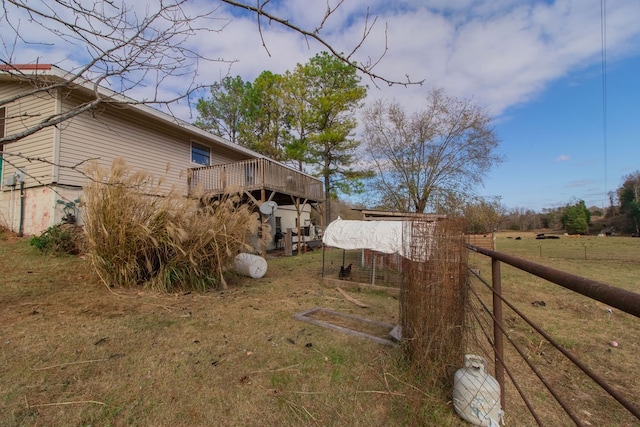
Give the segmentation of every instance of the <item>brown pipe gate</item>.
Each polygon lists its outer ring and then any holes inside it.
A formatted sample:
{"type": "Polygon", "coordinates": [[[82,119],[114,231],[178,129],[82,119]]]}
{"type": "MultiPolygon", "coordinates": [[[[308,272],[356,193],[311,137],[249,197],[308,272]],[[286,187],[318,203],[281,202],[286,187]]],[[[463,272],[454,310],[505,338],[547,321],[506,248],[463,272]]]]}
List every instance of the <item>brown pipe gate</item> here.
{"type": "MultiPolygon", "coordinates": [[[[504,391],[506,371],[527,407],[538,424],[542,423],[510,372],[504,358],[504,338],[510,339],[504,328],[502,314],[504,303],[543,337],[636,418],[640,421],[640,408],[624,396],[615,388],[587,367],[543,330],[532,322],[514,306],[502,297],[501,267],[502,262],[533,275],[634,316],[640,319],[640,294],[629,291],[538,264],[513,256],[472,245],[467,245],[469,250],[491,258],[492,272],[492,283],[487,283],[476,271],[471,271],[484,285],[492,290],[492,312],[488,307],[484,307],[485,311],[489,312],[493,320],[493,344],[495,363],[495,376],[504,391]]],[[[570,407],[527,359],[525,355],[515,346],[516,350],[538,377],[571,419],[578,425],[584,425],[574,413],[570,407]]],[[[505,394],[501,393],[501,406],[505,409],[505,394]]],[[[486,337],[490,342],[490,337],[486,337]]]]}

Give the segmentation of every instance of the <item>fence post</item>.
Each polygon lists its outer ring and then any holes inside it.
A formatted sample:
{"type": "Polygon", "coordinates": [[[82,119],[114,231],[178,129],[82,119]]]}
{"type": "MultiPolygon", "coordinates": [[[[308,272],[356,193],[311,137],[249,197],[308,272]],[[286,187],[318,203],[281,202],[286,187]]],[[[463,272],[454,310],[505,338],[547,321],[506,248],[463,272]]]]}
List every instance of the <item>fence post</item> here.
{"type": "Polygon", "coordinates": [[[499,260],[492,258],[492,273],[493,295],[494,333],[494,348],[495,370],[495,376],[500,386],[501,392],[500,396],[502,409],[504,412],[505,406],[504,373],[504,367],[502,361],[504,360],[502,327],[503,325],[501,280],[501,266],[499,260]]]}

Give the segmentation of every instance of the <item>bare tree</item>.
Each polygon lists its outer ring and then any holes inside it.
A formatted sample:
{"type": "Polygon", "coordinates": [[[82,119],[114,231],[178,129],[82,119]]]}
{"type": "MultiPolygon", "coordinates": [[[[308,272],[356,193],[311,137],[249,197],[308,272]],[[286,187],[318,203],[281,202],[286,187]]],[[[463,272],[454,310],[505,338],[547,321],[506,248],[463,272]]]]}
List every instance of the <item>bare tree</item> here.
{"type": "Polygon", "coordinates": [[[304,28],[288,19],[273,14],[267,8],[271,0],[257,0],[253,5],[233,0],[220,0],[225,3],[255,13],[258,19],[258,28],[261,35],[263,47],[269,52],[268,47],[262,36],[264,21],[281,25],[305,37],[306,41],[313,40],[321,45],[338,59],[351,66],[370,77],[373,83],[382,82],[390,86],[400,85],[404,86],[415,85],[421,85],[425,80],[412,81],[409,75],[405,75],[405,80],[393,80],[375,73],[374,69],[380,62],[388,50],[386,43],[380,55],[374,61],[369,56],[365,62],[354,61],[355,54],[362,46],[377,22],[377,17],[371,17],[367,8],[362,36],[355,44],[347,54],[340,52],[325,38],[321,34],[323,28],[331,16],[335,14],[345,0],[336,0],[334,6],[327,0],[327,7],[323,17],[315,28],[311,29],[304,28]]]}
{"type": "Polygon", "coordinates": [[[411,212],[442,211],[447,200],[459,200],[472,193],[473,188],[482,183],[485,174],[495,164],[502,160],[494,151],[498,145],[498,140],[491,126],[491,118],[481,107],[469,100],[450,97],[441,90],[433,90],[428,94],[426,108],[422,111],[409,115],[396,103],[377,102],[365,112],[365,139],[371,157],[372,167],[376,169],[377,175],[373,182],[374,191],[380,198],[380,205],[392,209],[411,212]]]}
{"type": "MultiPolygon", "coordinates": [[[[0,107],[36,96],[83,87],[91,90],[92,95],[75,108],[38,117],[20,130],[1,136],[0,143],[10,143],[35,133],[44,128],[55,126],[81,113],[94,110],[104,104],[162,104],[168,106],[198,89],[195,79],[200,61],[206,60],[188,44],[189,38],[203,32],[222,31],[225,23],[217,23],[217,28],[211,29],[210,21],[215,10],[196,15],[187,13],[185,9],[186,0],[176,0],[165,2],[153,2],[142,9],[138,6],[99,1],[87,2],[64,0],[53,2],[31,2],[24,0],[7,0],[3,5],[3,14],[0,19],[3,30],[2,40],[6,50],[0,53],[0,70],[5,77],[31,84],[31,89],[0,98],[0,107]],[[37,56],[28,66],[14,64],[14,50],[19,43],[40,49],[59,44],[75,49],[74,59],[79,65],[67,71],[54,67],[45,67],[37,56]],[[162,86],[174,78],[188,82],[184,93],[167,96],[162,86]],[[27,19],[32,30],[34,25],[48,35],[46,43],[22,30],[27,19]],[[147,99],[135,100],[129,95],[135,90],[146,89],[147,99]]],[[[20,118],[6,117],[7,121],[20,118]]]]}
{"type": "Polygon", "coordinates": [[[501,221],[504,217],[506,213],[506,208],[502,205],[499,197],[488,198],[474,197],[469,197],[464,205],[463,214],[467,224],[467,232],[479,234],[484,233],[490,233],[497,230],[501,221]]]}
{"type": "MultiPolygon", "coordinates": [[[[0,145],[14,142],[48,127],[55,126],[75,116],[107,104],[127,105],[136,104],[162,105],[170,111],[172,104],[201,88],[196,79],[202,61],[234,62],[216,58],[208,58],[199,53],[191,42],[197,35],[222,32],[230,21],[219,17],[222,4],[257,13],[258,29],[262,35],[264,19],[303,35],[327,48],[336,56],[372,78],[390,84],[415,84],[409,81],[397,82],[374,74],[373,69],[377,62],[355,63],[352,57],[370,33],[375,19],[365,21],[362,39],[356,41],[349,54],[343,55],[320,35],[322,28],[343,2],[328,7],[318,27],[309,30],[271,13],[267,8],[268,0],[258,1],[255,6],[229,0],[221,0],[203,12],[194,12],[186,0],[166,0],[159,2],[149,2],[57,0],[53,2],[34,2],[26,0],[5,0],[0,10],[1,42],[4,50],[0,52],[0,78],[9,78],[30,84],[31,89],[8,95],[0,94],[0,107],[38,95],[73,89],[81,86],[92,90],[92,94],[85,102],[70,110],[30,118],[28,126],[24,126],[18,131],[0,135],[0,145]],[[48,68],[39,67],[41,57],[34,57],[28,67],[15,65],[14,57],[19,45],[40,49],[61,44],[69,47],[70,57],[77,65],[71,69],[48,68]],[[167,95],[169,86],[178,80],[185,89],[180,93],[167,95]],[[24,28],[28,21],[29,29],[37,28],[47,35],[45,42],[24,28]],[[143,92],[147,96],[139,100],[134,94],[143,92]]],[[[22,118],[7,116],[7,120],[22,118]]]]}

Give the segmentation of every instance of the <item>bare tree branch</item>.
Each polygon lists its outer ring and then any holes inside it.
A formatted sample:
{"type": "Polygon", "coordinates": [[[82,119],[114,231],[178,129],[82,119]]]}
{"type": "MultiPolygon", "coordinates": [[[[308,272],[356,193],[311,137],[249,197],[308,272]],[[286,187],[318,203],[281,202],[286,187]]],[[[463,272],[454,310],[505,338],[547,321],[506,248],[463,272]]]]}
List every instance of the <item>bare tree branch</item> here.
{"type": "Polygon", "coordinates": [[[324,26],[328,19],[334,12],[336,10],[344,3],[344,0],[340,0],[337,5],[333,8],[331,8],[329,1],[330,0],[327,0],[327,9],[323,18],[320,24],[314,31],[317,35],[319,33],[324,26]]]}
{"type": "Polygon", "coordinates": [[[224,3],[255,13],[258,16],[259,30],[263,45],[266,45],[262,32],[259,18],[264,17],[308,38],[313,39],[325,48],[333,55],[342,61],[354,67],[361,72],[369,77],[373,82],[380,81],[392,86],[403,85],[401,86],[418,85],[422,85],[424,80],[416,81],[412,81],[407,74],[407,81],[399,81],[390,79],[376,73],[372,70],[380,61],[387,51],[386,41],[385,44],[385,49],[379,58],[374,61],[370,60],[366,63],[351,62],[351,58],[355,52],[360,48],[370,33],[377,19],[369,26],[368,13],[363,32],[363,36],[348,56],[341,53],[328,41],[319,34],[330,15],[334,14],[337,8],[343,4],[342,0],[332,9],[327,3],[327,10],[321,23],[315,30],[307,30],[281,17],[272,14],[263,9],[270,0],[258,1],[256,6],[254,6],[234,0],[220,0],[224,3]]]}
{"type": "MultiPolygon", "coordinates": [[[[53,2],[33,2],[26,0],[6,0],[2,5],[0,23],[3,29],[2,39],[4,52],[0,52],[0,78],[26,83],[32,87],[0,97],[0,107],[45,94],[54,94],[59,90],[70,91],[80,88],[92,92],[91,99],[72,109],[43,116],[38,120],[25,121],[28,115],[20,116],[20,129],[0,136],[0,144],[15,142],[48,127],[55,126],[77,115],[94,110],[103,104],[117,105],[139,105],[144,104],[161,105],[170,110],[169,106],[205,87],[196,83],[200,61],[235,62],[205,57],[190,46],[189,40],[196,35],[223,31],[229,21],[214,18],[220,4],[203,13],[188,13],[184,7],[188,0],[167,0],[146,5],[143,11],[141,5],[99,1],[57,0],[53,2]],[[37,58],[26,66],[13,60],[19,40],[24,45],[42,46],[43,42],[35,38],[36,32],[23,31],[25,18],[31,25],[39,26],[52,36],[44,44],[58,44],[75,48],[80,65],[65,73],[61,70],[52,73],[37,58]],[[163,88],[168,86],[169,80],[179,80],[181,85],[186,84],[184,92],[167,96],[163,88]],[[147,88],[148,97],[135,101],[128,93],[147,88]],[[217,27],[210,25],[215,19],[217,27]]],[[[8,124],[14,116],[4,119],[8,124]]]]}
{"type": "Polygon", "coordinates": [[[30,163],[36,162],[45,163],[54,166],[75,171],[79,173],[84,177],[90,180],[94,180],[93,177],[85,173],[81,168],[83,166],[87,163],[94,160],[98,160],[100,158],[91,158],[83,160],[74,165],[65,165],[57,164],[47,159],[40,157],[32,157],[26,156],[21,153],[11,153],[6,151],[1,153],[0,154],[2,161],[18,170],[20,170],[27,176],[32,179],[40,185],[49,188],[64,201],[70,201],[61,193],[57,191],[56,186],[42,181],[39,177],[29,173],[25,169],[25,168],[18,165],[11,160],[12,157],[23,159],[30,163]]]}
{"type": "MultiPolygon", "coordinates": [[[[117,186],[125,188],[139,188],[139,185],[126,185],[122,183],[108,183],[97,180],[93,174],[85,172],[83,168],[91,162],[100,160],[102,158],[98,157],[84,159],[74,164],[67,165],[54,162],[46,158],[35,156],[27,156],[19,152],[15,153],[3,151],[1,155],[3,162],[19,170],[27,176],[35,181],[41,186],[49,188],[63,200],[70,201],[62,194],[56,190],[56,184],[44,182],[38,177],[26,171],[24,167],[17,164],[10,159],[15,158],[26,160],[29,164],[36,163],[42,163],[63,169],[74,171],[90,181],[107,185],[117,186]]],[[[156,196],[157,194],[152,194],[156,196]]]]}
{"type": "Polygon", "coordinates": [[[501,162],[503,158],[495,152],[499,142],[491,126],[491,117],[478,105],[469,100],[447,96],[443,90],[432,90],[427,97],[424,110],[411,114],[406,113],[402,107],[396,103],[377,102],[365,112],[365,135],[372,164],[378,170],[378,175],[372,184],[377,195],[394,209],[417,212],[424,212],[428,209],[444,208],[443,201],[458,199],[457,194],[461,193],[467,196],[482,182],[486,173],[492,166],[501,162]]]}
{"type": "MultiPolygon", "coordinates": [[[[70,119],[77,115],[93,111],[104,105],[118,106],[151,104],[171,111],[171,106],[181,99],[186,99],[204,87],[196,82],[200,61],[215,61],[231,65],[235,61],[207,58],[189,44],[192,38],[199,35],[224,31],[230,20],[215,17],[221,5],[217,4],[203,12],[190,12],[187,8],[188,0],[165,0],[144,5],[133,3],[91,0],[57,0],[50,2],[35,2],[28,0],[5,0],[1,7],[0,24],[3,30],[0,39],[0,79],[26,83],[18,93],[8,92],[0,98],[1,107],[46,94],[65,93],[81,88],[87,93],[91,92],[90,99],[70,110],[39,116],[23,111],[17,117],[14,113],[4,121],[17,120],[21,126],[5,126],[6,135],[0,135],[0,144],[12,143],[70,119]],[[59,45],[74,49],[73,59],[78,65],[66,71],[46,72],[40,58],[34,58],[27,68],[16,64],[15,57],[19,44],[37,47],[59,45]],[[165,88],[177,79],[182,86],[187,83],[182,93],[167,96],[165,88]],[[26,20],[32,26],[39,27],[51,36],[44,41],[37,38],[39,31],[25,31],[26,20]],[[145,90],[147,95],[139,101],[128,95],[134,90],[145,90]]],[[[352,59],[361,48],[377,22],[377,18],[371,20],[367,11],[362,35],[348,55],[339,52],[321,34],[328,21],[345,2],[327,0],[326,8],[318,26],[309,30],[269,12],[270,0],[259,0],[253,5],[233,0],[220,0],[225,4],[254,13],[258,18],[258,29],[264,48],[269,52],[264,36],[264,20],[274,22],[302,35],[308,43],[313,39],[338,58],[368,76],[374,83],[382,81],[390,85],[413,85],[421,82],[391,80],[373,72],[387,51],[386,41],[380,58],[354,63],[352,59]]]]}
{"type": "MultiPolygon", "coordinates": [[[[7,158],[15,157],[27,160],[29,163],[38,162],[44,163],[64,169],[73,170],[90,179],[92,178],[87,174],[82,171],[81,167],[85,165],[91,161],[98,160],[101,158],[90,158],[82,160],[72,165],[68,165],[58,164],[47,159],[46,158],[26,156],[21,153],[2,152],[3,157],[6,162],[10,164],[12,163],[7,158]]],[[[30,175],[29,176],[36,179],[38,178],[30,175]]],[[[43,185],[45,184],[39,183],[43,185]]]]}

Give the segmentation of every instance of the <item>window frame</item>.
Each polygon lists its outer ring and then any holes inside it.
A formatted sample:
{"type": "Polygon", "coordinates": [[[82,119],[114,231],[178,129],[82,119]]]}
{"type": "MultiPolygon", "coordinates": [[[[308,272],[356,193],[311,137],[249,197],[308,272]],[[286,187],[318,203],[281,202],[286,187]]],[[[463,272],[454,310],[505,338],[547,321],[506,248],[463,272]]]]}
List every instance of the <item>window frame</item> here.
{"type": "Polygon", "coordinates": [[[205,145],[191,140],[190,149],[191,163],[200,165],[201,166],[211,166],[211,156],[212,152],[211,147],[205,145]],[[199,161],[197,156],[201,156],[203,159],[206,157],[208,163],[204,163],[199,161]],[[204,154],[205,150],[207,154],[204,154]]]}

